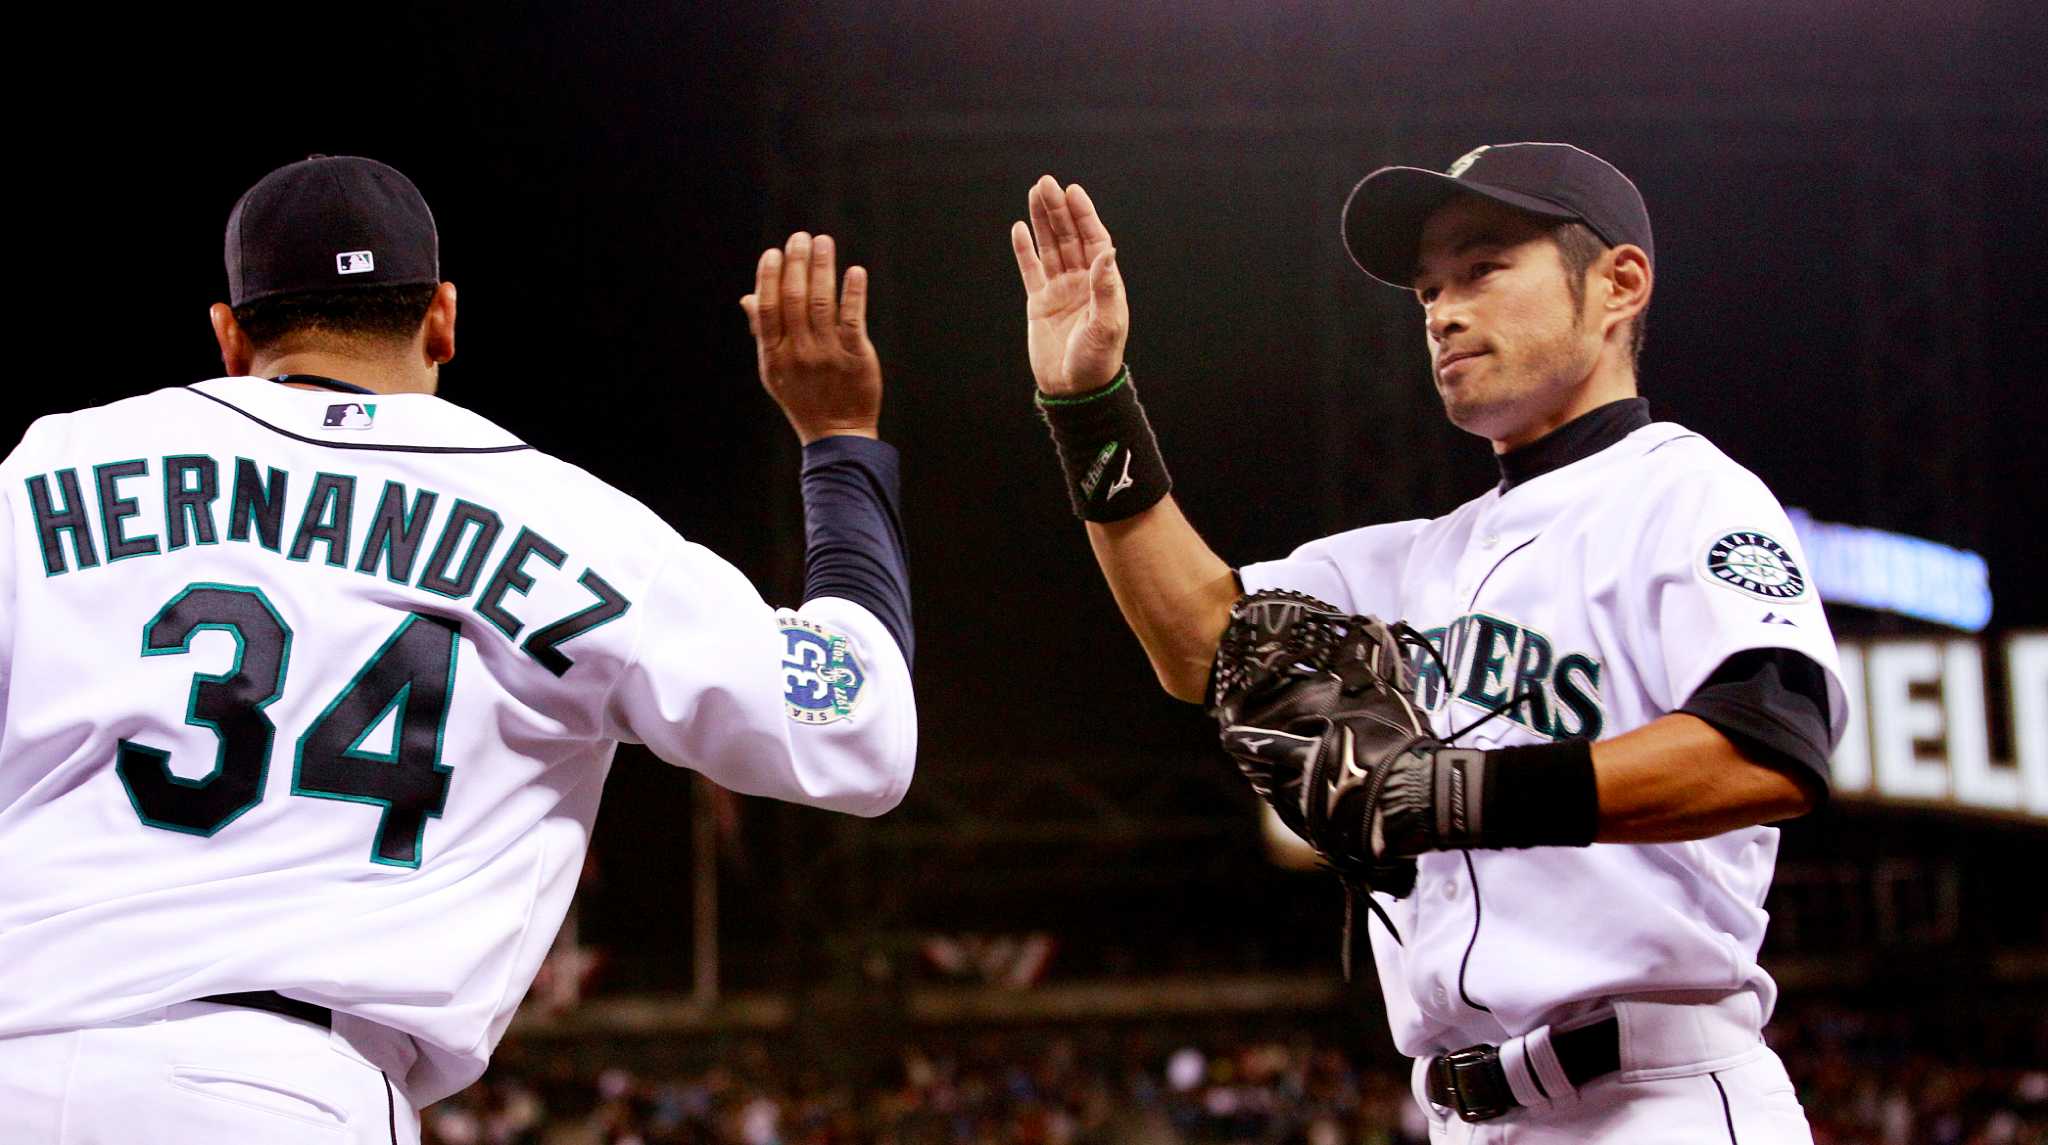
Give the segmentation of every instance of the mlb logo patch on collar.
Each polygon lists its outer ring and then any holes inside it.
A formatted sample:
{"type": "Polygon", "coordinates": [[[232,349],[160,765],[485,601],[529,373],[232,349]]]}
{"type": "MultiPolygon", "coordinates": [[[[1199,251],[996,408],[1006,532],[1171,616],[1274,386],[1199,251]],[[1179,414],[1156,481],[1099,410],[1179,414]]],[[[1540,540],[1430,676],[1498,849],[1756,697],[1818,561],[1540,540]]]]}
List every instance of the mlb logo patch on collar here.
{"type": "Polygon", "coordinates": [[[322,425],[322,429],[368,430],[373,428],[377,407],[374,403],[347,402],[327,405],[322,425]]]}

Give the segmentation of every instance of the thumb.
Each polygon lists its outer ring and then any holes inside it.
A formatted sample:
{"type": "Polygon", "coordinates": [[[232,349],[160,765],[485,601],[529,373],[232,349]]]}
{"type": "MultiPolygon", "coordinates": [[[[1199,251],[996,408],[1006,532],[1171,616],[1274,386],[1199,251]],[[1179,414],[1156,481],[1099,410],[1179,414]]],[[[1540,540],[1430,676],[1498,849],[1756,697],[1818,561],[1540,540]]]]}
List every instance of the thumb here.
{"type": "Polygon", "coordinates": [[[1122,285],[1116,262],[1116,251],[1112,248],[1101,252],[1093,261],[1089,269],[1089,280],[1094,303],[1099,308],[1112,305],[1122,291],[1122,285]]]}
{"type": "Polygon", "coordinates": [[[1109,349],[1122,343],[1128,323],[1128,311],[1124,298],[1122,281],[1116,265],[1115,250],[1111,249],[1100,253],[1091,264],[1088,272],[1091,292],[1087,321],[1081,332],[1090,343],[1100,348],[1109,349]]]}
{"type": "Polygon", "coordinates": [[[756,304],[756,296],[751,293],[742,297],[740,304],[747,317],[749,330],[757,339],[761,334],[756,304]]]}

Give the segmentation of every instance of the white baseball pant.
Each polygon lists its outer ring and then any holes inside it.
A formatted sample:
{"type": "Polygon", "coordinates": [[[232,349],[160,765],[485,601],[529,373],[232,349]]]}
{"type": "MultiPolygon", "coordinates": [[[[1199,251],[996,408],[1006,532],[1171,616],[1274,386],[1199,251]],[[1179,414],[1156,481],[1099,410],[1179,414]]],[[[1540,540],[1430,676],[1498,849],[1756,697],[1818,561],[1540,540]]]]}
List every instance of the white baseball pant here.
{"type": "Polygon", "coordinates": [[[0,1142],[40,1145],[224,1145],[231,1142],[270,1145],[419,1145],[418,1117],[404,1096],[340,1034],[278,1014],[193,1001],[165,1007],[114,1023],[68,1031],[0,1038],[0,1142]]]}

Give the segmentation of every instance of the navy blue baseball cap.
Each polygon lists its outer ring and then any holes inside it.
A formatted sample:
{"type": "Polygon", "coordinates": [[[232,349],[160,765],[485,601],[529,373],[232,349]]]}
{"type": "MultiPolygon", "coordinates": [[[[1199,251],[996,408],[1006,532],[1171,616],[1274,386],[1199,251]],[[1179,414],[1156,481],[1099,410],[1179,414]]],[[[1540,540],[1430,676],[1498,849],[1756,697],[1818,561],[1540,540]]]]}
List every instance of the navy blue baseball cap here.
{"type": "Polygon", "coordinates": [[[279,295],[377,286],[438,284],[438,237],[432,213],[415,185],[394,167],[363,157],[317,155],[270,172],[243,194],[232,210],[226,229],[225,254],[231,306],[279,295]]]}
{"type": "Polygon", "coordinates": [[[1392,165],[1375,170],[1356,185],[1343,210],[1343,236],[1352,258],[1367,274],[1384,283],[1406,289],[1411,286],[1418,264],[1420,236],[1427,219],[1440,207],[1461,194],[1483,197],[1545,218],[1581,221],[1611,247],[1629,243],[1641,247],[1654,263],[1652,232],[1647,210],[1635,185],[1615,167],[1585,150],[1563,143],[1523,142],[1479,147],[1463,155],[1444,172],[1392,165]]]}

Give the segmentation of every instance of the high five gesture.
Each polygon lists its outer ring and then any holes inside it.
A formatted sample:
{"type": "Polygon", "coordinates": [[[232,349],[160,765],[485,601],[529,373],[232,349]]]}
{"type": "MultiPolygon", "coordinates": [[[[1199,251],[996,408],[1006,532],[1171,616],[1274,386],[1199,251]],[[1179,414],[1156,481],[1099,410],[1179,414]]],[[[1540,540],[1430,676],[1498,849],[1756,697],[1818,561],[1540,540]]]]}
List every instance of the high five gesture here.
{"type": "Polygon", "coordinates": [[[1011,228],[1011,245],[1027,295],[1028,354],[1038,389],[1036,404],[1053,436],[1076,514],[1085,522],[1091,545],[1127,622],[1140,639],[1166,691],[1184,700],[1201,703],[1210,665],[1238,589],[1229,567],[1209,549],[1177,508],[1163,459],[1123,360],[1129,325],[1128,303],[1111,237],[1087,192],[1078,185],[1062,186],[1050,175],[1039,178],[1028,193],[1030,224],[1019,221],[1011,228]]]}
{"type": "Polygon", "coordinates": [[[1065,397],[1099,388],[1110,382],[1121,369],[1129,324],[1128,305],[1111,238],[1086,191],[1077,184],[1064,188],[1049,174],[1035,184],[1028,195],[1030,225],[1018,220],[1011,229],[1012,245],[1026,292],[1030,360],[1039,390],[1048,396],[1065,397]]]}
{"type": "Polygon", "coordinates": [[[844,434],[875,438],[882,399],[882,368],[866,330],[867,274],[859,265],[847,269],[842,294],[835,272],[835,248],[831,236],[796,232],[782,249],[768,248],[759,259],[755,291],[740,299],[757,346],[757,364],[762,384],[776,400],[805,446],[822,437],[844,434]]]}

